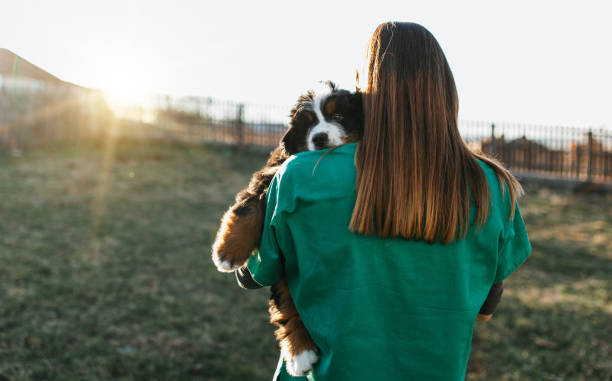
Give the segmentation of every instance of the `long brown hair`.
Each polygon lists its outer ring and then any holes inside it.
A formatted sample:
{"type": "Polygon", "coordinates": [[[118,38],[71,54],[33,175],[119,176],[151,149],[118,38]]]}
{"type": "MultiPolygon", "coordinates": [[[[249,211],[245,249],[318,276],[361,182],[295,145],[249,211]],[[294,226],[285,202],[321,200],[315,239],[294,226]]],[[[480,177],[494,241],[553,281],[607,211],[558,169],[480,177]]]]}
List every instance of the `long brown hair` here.
{"type": "MultiPolygon", "coordinates": [[[[458,97],[453,75],[443,52],[434,36],[419,23],[383,23],[375,30],[368,48],[367,83],[362,89],[365,119],[364,135],[356,151],[357,197],[350,224],[351,231],[363,234],[375,234],[381,237],[401,237],[430,242],[439,241],[447,243],[466,235],[470,223],[469,213],[472,202],[476,209],[474,224],[480,227],[488,217],[490,193],[486,177],[477,160],[483,160],[493,168],[500,183],[508,185],[512,208],[511,213],[512,218],[516,198],[522,193],[522,188],[513,175],[498,162],[481,154],[471,152],[462,139],[458,130],[458,97]]],[[[506,193],[502,184],[502,194],[506,193]]]]}

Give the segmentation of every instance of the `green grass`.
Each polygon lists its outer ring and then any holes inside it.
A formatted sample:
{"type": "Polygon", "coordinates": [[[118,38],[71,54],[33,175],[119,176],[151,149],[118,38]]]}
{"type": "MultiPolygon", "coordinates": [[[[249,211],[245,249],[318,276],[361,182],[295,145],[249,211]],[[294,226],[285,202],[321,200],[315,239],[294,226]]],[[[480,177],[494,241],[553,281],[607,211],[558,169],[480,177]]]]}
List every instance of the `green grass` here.
{"type": "Polygon", "coordinates": [[[525,265],[505,282],[504,296],[498,312],[488,324],[478,324],[475,337],[476,349],[472,354],[472,379],[485,380],[612,380],[612,197],[595,195],[583,196],[560,195],[544,190],[532,189],[521,201],[521,208],[533,248],[532,254],[525,265]]]}
{"type": "MultiPolygon", "coordinates": [[[[0,380],[195,380],[270,380],[278,357],[271,326],[267,323],[267,290],[245,291],[238,288],[232,276],[216,272],[208,255],[220,217],[238,190],[245,186],[251,173],[265,162],[266,154],[240,153],[227,147],[189,146],[146,141],[119,141],[115,144],[63,145],[27,153],[22,157],[0,156],[0,380]]],[[[612,332],[612,198],[596,196],[574,198],[532,189],[520,204],[535,251],[526,264],[506,282],[504,301],[490,323],[477,324],[468,380],[600,380],[612,378],[611,342],[612,332]]]]}

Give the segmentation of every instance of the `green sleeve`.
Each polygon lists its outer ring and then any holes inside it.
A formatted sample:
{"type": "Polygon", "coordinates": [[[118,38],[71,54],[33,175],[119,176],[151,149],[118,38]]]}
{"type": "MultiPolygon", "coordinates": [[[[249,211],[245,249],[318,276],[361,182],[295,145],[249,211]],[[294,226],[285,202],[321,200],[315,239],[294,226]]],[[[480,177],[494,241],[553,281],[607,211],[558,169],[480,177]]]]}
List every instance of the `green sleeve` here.
{"type": "Polygon", "coordinates": [[[505,225],[500,238],[498,265],[494,283],[498,283],[502,281],[521,265],[527,258],[531,251],[531,247],[525,227],[523,219],[517,203],[515,207],[514,215],[512,220],[506,220],[505,225]]]}
{"type": "Polygon", "coordinates": [[[278,212],[278,188],[279,178],[278,173],[273,179],[268,189],[266,196],[266,207],[265,220],[259,249],[252,255],[247,264],[247,266],[254,280],[262,286],[270,286],[278,282],[282,275],[283,260],[277,237],[276,226],[281,216],[278,212]]]}

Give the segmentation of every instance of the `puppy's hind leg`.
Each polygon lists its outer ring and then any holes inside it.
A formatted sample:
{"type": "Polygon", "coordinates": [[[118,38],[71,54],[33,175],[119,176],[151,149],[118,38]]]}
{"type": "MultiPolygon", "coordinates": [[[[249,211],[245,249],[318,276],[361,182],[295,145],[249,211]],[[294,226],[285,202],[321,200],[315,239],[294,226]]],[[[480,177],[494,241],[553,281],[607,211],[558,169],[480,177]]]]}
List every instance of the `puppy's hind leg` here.
{"type": "Polygon", "coordinates": [[[214,243],[212,249],[212,258],[215,265],[220,272],[231,272],[243,266],[249,258],[251,254],[258,246],[264,221],[264,214],[261,200],[255,197],[251,197],[233,205],[224,215],[214,243]]]}
{"type": "Polygon", "coordinates": [[[283,277],[280,281],[271,288],[272,296],[269,303],[270,322],[278,327],[275,333],[288,373],[293,376],[304,376],[311,370],[319,358],[319,351],[303,323],[302,319],[299,315],[289,291],[286,279],[283,277]]]}

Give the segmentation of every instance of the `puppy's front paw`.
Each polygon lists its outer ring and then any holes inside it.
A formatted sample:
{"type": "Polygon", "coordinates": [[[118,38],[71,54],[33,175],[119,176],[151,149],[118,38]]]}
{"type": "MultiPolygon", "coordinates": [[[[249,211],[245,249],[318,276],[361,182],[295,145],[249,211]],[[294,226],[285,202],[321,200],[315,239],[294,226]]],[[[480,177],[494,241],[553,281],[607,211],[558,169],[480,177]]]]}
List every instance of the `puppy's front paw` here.
{"type": "Polygon", "coordinates": [[[213,262],[215,265],[218,271],[223,272],[232,272],[236,270],[241,267],[242,267],[242,263],[234,263],[224,258],[224,256],[219,254],[216,250],[213,249],[212,258],[213,262]]]}
{"type": "Polygon", "coordinates": [[[283,345],[281,351],[282,351],[282,355],[286,365],[287,372],[291,375],[295,377],[299,377],[304,376],[313,369],[314,364],[318,361],[319,357],[315,351],[311,350],[305,350],[297,354],[291,354],[286,345],[283,345]]]}
{"type": "Polygon", "coordinates": [[[248,237],[238,229],[240,225],[235,223],[237,219],[230,209],[225,215],[212,248],[212,259],[218,271],[223,272],[232,272],[245,264],[249,257],[250,253],[250,248],[243,246],[245,241],[248,241],[248,237]]]}
{"type": "Polygon", "coordinates": [[[212,249],[212,258],[215,265],[220,272],[231,272],[243,266],[248,260],[251,254],[257,247],[258,241],[261,234],[261,227],[264,223],[260,220],[261,214],[247,208],[235,207],[231,207],[224,215],[214,243],[212,249]]]}

